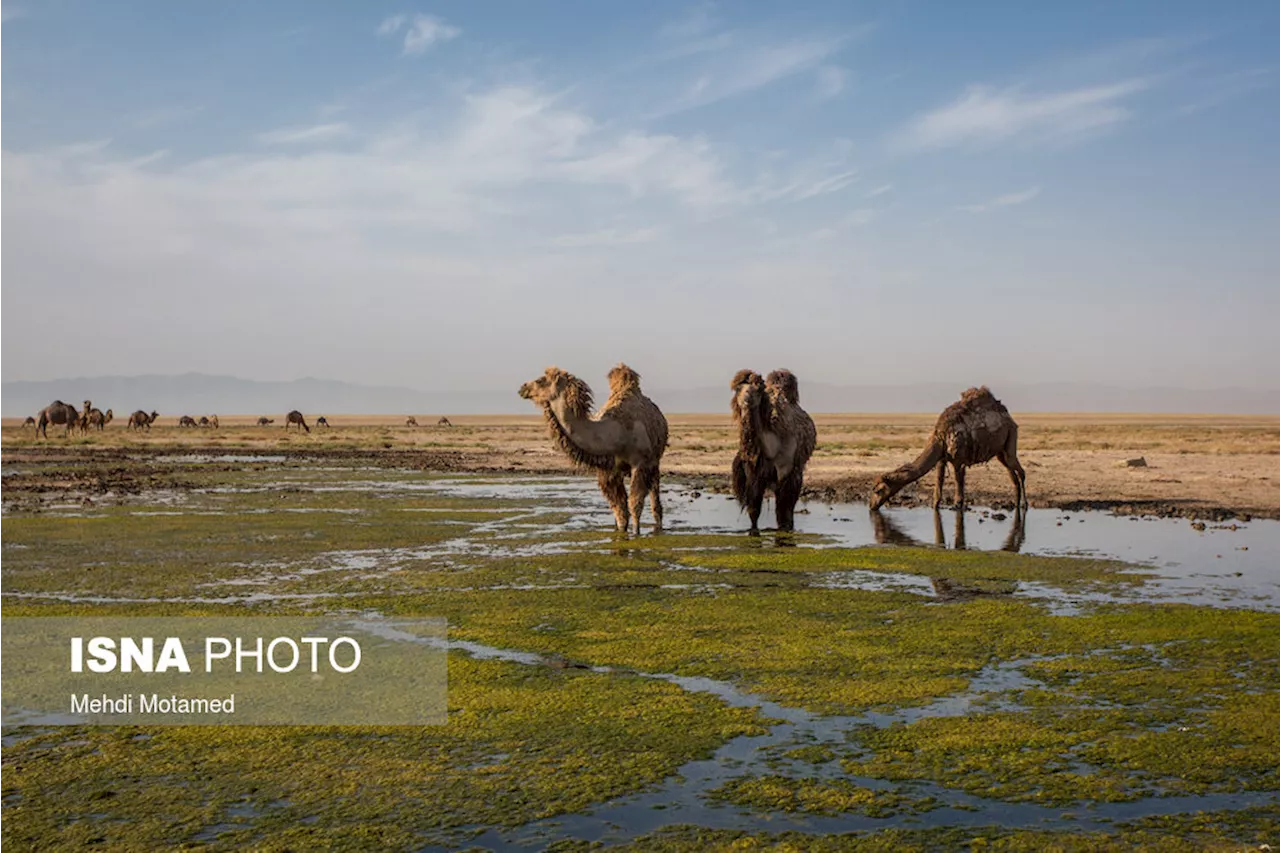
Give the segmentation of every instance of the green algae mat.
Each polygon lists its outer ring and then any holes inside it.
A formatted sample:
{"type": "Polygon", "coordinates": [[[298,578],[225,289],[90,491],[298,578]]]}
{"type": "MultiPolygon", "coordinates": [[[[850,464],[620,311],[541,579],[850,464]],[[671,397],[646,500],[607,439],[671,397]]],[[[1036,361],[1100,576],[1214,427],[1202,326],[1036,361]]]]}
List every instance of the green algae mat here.
{"type": "MultiPolygon", "coordinates": [[[[116,459],[149,486],[83,496],[70,489],[6,504],[3,525],[3,615],[170,615],[339,613],[447,618],[450,638],[448,724],[434,727],[5,727],[2,838],[7,849],[392,849],[855,850],[1236,850],[1280,843],[1280,613],[1142,601],[1150,571],[1109,560],[904,547],[850,547],[813,533],[778,539],[686,523],[659,535],[619,538],[590,479],[473,477],[295,460],[183,465],[179,475],[116,459]],[[948,582],[961,596],[825,583],[833,571],[948,582]]],[[[84,479],[73,466],[47,475],[50,484],[84,479]]],[[[681,493],[672,488],[671,516],[681,519],[681,493]]]]}

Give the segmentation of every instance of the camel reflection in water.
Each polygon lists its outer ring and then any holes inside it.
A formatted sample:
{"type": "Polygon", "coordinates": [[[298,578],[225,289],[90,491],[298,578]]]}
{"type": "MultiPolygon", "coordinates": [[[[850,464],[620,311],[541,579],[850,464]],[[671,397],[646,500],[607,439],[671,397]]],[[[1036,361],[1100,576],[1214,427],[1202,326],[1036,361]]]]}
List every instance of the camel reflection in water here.
{"type": "MultiPolygon", "coordinates": [[[[931,577],[930,582],[939,601],[960,601],[982,596],[1000,596],[1014,594],[1018,585],[1017,580],[1001,579],[971,579],[961,580],[943,577],[931,577]]],[[[928,547],[925,543],[908,534],[891,519],[878,511],[872,510],[870,516],[877,544],[889,544],[903,546],[928,547]]],[[[1025,514],[1016,511],[1010,519],[1010,528],[1001,550],[1017,553],[1025,541],[1025,514]]],[[[965,513],[957,510],[954,514],[953,550],[967,550],[965,534],[965,513]]],[[[947,548],[944,525],[941,513],[935,509],[933,514],[935,547],[947,548]]]]}
{"type": "MultiPolygon", "coordinates": [[[[890,517],[877,510],[871,510],[870,517],[876,543],[920,547],[930,547],[926,543],[909,534],[890,517]]],[[[1015,553],[1019,553],[1025,542],[1025,513],[1015,512],[1009,518],[1009,530],[1000,550],[1015,553]]],[[[956,550],[967,550],[965,512],[955,511],[954,516],[954,530],[951,547],[956,550]]],[[[944,548],[948,547],[941,510],[933,511],[934,532],[933,546],[944,548]]]]}

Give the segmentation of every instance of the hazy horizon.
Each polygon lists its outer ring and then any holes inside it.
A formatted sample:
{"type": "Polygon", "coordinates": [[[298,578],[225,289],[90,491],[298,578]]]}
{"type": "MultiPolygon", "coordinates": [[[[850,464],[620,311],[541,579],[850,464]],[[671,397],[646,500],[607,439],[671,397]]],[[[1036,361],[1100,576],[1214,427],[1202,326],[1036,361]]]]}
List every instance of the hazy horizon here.
{"type": "Polygon", "coordinates": [[[451,393],[513,389],[554,362],[597,384],[615,362],[631,363],[651,389],[723,385],[737,368],[789,366],[806,383],[858,386],[1080,383],[1116,387],[1271,388],[1280,359],[1280,252],[1277,248],[1280,132],[1280,4],[1168,2],[958,5],[918,2],[814,3],[798,8],[757,3],[533,4],[283,2],[234,7],[142,2],[125,5],[76,2],[3,6],[3,378],[6,383],[74,376],[201,372],[283,381],[306,376],[451,393]]]}

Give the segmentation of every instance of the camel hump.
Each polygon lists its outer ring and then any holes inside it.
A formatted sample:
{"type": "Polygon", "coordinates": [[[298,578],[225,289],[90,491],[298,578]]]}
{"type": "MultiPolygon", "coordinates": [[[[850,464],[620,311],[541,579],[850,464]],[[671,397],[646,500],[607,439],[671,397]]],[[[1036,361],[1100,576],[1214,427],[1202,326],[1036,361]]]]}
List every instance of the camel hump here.
{"type": "Polygon", "coordinates": [[[794,405],[799,405],[799,391],[798,380],[790,370],[784,369],[778,369],[771,372],[766,379],[766,386],[777,391],[786,401],[794,405]]]}
{"type": "Polygon", "coordinates": [[[735,390],[744,384],[757,382],[761,379],[756,372],[749,369],[741,369],[735,374],[730,384],[730,389],[735,390]]]}
{"type": "Polygon", "coordinates": [[[640,389],[640,375],[626,364],[621,362],[608,373],[608,380],[612,396],[640,389]]]}

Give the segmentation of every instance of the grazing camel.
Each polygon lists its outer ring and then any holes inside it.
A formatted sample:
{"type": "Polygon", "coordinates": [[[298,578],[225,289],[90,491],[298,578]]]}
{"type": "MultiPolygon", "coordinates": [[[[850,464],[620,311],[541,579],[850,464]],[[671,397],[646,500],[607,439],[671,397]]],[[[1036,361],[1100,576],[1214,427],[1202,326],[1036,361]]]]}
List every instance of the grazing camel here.
{"type": "Polygon", "coordinates": [[[308,434],[310,430],[301,412],[297,410],[292,410],[287,415],[284,427],[287,431],[290,425],[295,424],[300,425],[308,434]]]}
{"type": "Polygon", "coordinates": [[[179,427],[190,427],[194,428],[198,427],[198,422],[191,416],[184,415],[179,418],[179,427]]]}
{"type": "Polygon", "coordinates": [[[262,416],[256,421],[259,426],[266,426],[274,423],[274,419],[272,419],[262,416]]]}
{"type": "Polygon", "coordinates": [[[149,416],[144,410],[138,410],[131,415],[128,422],[127,427],[133,429],[139,429],[145,428],[149,431],[153,422],[158,418],[158,412],[153,410],[149,416]]]}
{"type": "Polygon", "coordinates": [[[407,418],[405,423],[406,427],[419,427],[418,423],[415,416],[411,416],[407,418]]]}
{"type": "Polygon", "coordinates": [[[326,428],[330,428],[330,424],[325,416],[319,416],[315,423],[318,428],[322,426],[326,428]]]}
{"type": "Polygon", "coordinates": [[[784,531],[794,530],[794,510],[803,488],[804,469],[816,446],[817,433],[813,420],[799,405],[798,381],[790,371],[781,369],[770,373],[764,381],[755,371],[740,370],[730,383],[735,396],[731,400],[732,415],[739,432],[740,445],[731,468],[731,489],[740,505],[748,511],[752,533],[758,533],[758,521],[766,491],[771,489],[775,493],[777,528],[784,531]]]}
{"type": "Polygon", "coordinates": [[[896,493],[936,468],[937,476],[932,507],[936,509],[941,505],[946,464],[951,462],[956,478],[956,510],[963,510],[965,502],[965,469],[996,458],[1007,468],[1015,489],[1016,506],[1021,508],[1027,505],[1024,470],[1017,458],[1017,426],[1004,406],[984,387],[967,389],[958,401],[943,411],[937,421],[924,450],[914,461],[882,475],[876,480],[870,501],[871,509],[878,509],[896,493]]]}
{"type": "Polygon", "coordinates": [[[105,414],[96,408],[92,408],[87,415],[82,421],[81,427],[85,432],[91,427],[96,426],[101,432],[105,427],[113,418],[113,409],[108,409],[105,414]]]}
{"type": "Polygon", "coordinates": [[[23,423],[22,428],[24,429],[28,427],[35,427],[37,423],[35,418],[31,416],[28,416],[23,423]]]}
{"type": "Polygon", "coordinates": [[[668,423],[658,407],[640,391],[640,375],[624,364],[618,364],[608,375],[611,395],[598,413],[591,415],[592,391],[584,381],[556,367],[547,368],[544,375],[521,386],[519,395],[541,407],[553,441],[579,468],[597,471],[600,488],[611,506],[619,531],[628,531],[633,518],[638,535],[645,496],[651,492],[655,529],[661,530],[663,513],[660,495],[660,461],[668,443],[668,423]],[[631,475],[631,490],[629,500],[624,478],[631,475]]]}
{"type": "Polygon", "coordinates": [[[72,427],[78,426],[80,414],[74,407],[59,400],[56,400],[39,413],[36,428],[37,434],[47,438],[47,428],[49,424],[60,425],[65,427],[64,437],[69,437],[72,427]]]}
{"type": "Polygon", "coordinates": [[[210,419],[206,416],[201,416],[198,422],[199,427],[205,428],[210,426],[210,419]]]}
{"type": "Polygon", "coordinates": [[[436,426],[445,427],[452,427],[453,425],[447,417],[441,417],[437,422],[436,426]]]}

